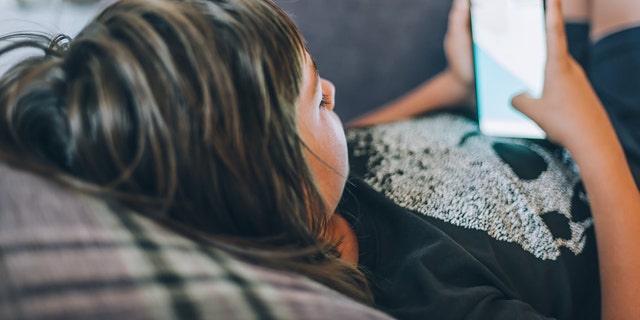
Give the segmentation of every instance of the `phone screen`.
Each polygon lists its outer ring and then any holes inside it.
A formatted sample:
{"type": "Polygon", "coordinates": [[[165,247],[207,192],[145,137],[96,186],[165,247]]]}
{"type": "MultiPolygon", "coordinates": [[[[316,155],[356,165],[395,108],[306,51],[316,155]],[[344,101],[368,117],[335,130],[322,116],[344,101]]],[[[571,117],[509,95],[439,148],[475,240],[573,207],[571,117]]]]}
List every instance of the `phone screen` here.
{"type": "Polygon", "coordinates": [[[546,57],[545,22],[544,0],[470,0],[471,19],[478,114],[481,132],[489,135],[534,138],[545,138],[545,133],[531,120],[511,106],[511,99],[516,95],[525,91],[536,97],[542,94],[546,57]]]}

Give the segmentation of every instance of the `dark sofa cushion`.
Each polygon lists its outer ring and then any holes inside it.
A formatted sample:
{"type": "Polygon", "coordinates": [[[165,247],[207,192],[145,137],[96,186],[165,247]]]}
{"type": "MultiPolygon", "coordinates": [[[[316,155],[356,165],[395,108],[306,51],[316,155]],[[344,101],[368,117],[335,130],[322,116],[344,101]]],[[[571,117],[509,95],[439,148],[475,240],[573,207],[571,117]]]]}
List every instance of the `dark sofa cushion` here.
{"type": "Polygon", "coordinates": [[[307,42],[310,52],[318,65],[321,76],[333,82],[336,86],[336,111],[344,121],[348,121],[400,96],[441,71],[446,65],[443,48],[443,41],[452,0],[274,0],[277,4],[287,11],[301,30],[307,42]]]}

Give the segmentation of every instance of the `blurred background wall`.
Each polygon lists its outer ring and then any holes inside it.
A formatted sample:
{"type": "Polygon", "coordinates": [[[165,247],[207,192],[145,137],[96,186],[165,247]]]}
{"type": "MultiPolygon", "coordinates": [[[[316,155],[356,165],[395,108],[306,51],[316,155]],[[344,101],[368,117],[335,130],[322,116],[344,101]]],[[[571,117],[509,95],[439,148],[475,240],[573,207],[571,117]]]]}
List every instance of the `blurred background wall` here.
{"type": "MultiPolygon", "coordinates": [[[[0,35],[4,35],[15,32],[42,32],[53,35],[62,33],[71,36],[75,36],[78,32],[99,10],[114,0],[0,0],[0,35]]],[[[12,64],[26,53],[17,53],[7,58],[3,58],[0,62],[0,71],[4,72],[8,66],[12,64]]]]}

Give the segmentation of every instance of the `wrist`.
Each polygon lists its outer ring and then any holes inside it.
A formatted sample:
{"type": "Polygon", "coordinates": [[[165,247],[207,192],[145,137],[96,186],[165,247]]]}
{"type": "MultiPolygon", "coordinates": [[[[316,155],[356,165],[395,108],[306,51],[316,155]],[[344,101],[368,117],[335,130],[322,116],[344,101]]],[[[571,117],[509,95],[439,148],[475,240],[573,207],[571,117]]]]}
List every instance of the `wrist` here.
{"type": "Polygon", "coordinates": [[[443,83],[446,83],[443,87],[449,91],[447,96],[451,97],[451,105],[464,105],[475,106],[475,86],[473,81],[468,81],[466,80],[453,70],[448,68],[440,74],[443,83]]]}

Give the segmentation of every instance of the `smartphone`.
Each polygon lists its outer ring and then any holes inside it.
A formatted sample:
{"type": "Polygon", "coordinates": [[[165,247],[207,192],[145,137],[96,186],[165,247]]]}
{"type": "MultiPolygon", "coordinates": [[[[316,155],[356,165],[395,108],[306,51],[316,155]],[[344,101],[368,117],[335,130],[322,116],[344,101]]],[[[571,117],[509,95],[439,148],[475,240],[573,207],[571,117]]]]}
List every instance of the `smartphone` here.
{"type": "Polygon", "coordinates": [[[525,91],[536,97],[542,94],[546,57],[545,5],[543,0],[470,0],[471,29],[473,48],[477,105],[480,130],[487,135],[541,139],[546,136],[543,130],[529,118],[512,107],[511,100],[514,96],[525,91]]]}

